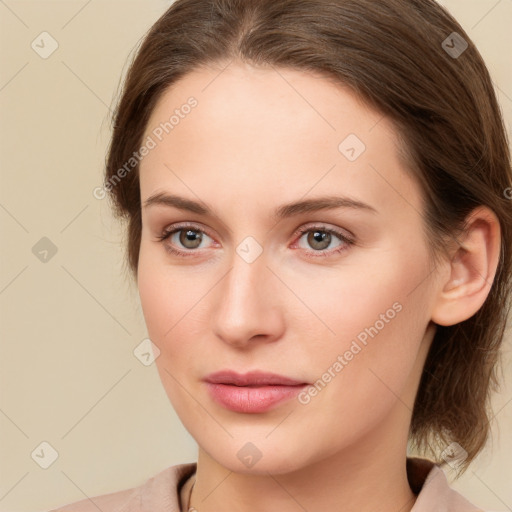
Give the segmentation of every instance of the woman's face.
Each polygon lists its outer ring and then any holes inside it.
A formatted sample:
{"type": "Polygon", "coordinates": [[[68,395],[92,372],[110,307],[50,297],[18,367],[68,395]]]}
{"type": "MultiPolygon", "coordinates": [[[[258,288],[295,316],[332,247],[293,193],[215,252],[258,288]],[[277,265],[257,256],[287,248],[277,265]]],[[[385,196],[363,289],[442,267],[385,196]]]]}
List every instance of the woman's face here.
{"type": "Polygon", "coordinates": [[[395,133],[389,120],[361,104],[347,89],[300,71],[251,68],[233,63],[224,70],[202,69],[189,74],[164,94],[152,113],[144,138],[148,153],[141,162],[142,235],[138,273],[138,287],[149,336],[161,352],[156,362],[163,385],[182,422],[206,454],[233,471],[282,473],[310,465],[336,453],[357,453],[393,444],[404,449],[414,397],[433,330],[429,329],[436,288],[424,234],[420,191],[400,158],[395,133]],[[240,386],[204,382],[213,373],[226,370],[242,374],[255,371],[268,372],[292,379],[303,386],[264,385],[240,386]],[[181,202],[162,199],[165,195],[179,197],[181,202]]]}

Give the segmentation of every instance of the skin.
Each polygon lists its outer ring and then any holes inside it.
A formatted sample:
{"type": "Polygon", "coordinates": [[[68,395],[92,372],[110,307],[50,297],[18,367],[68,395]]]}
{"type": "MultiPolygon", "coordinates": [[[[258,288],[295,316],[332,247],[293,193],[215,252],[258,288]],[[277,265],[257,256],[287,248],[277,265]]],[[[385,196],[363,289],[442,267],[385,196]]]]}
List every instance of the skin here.
{"type": "MultiPolygon", "coordinates": [[[[413,404],[427,352],[438,324],[450,325],[471,317],[485,300],[494,276],[499,250],[499,225],[493,213],[482,207],[473,213],[463,247],[455,245],[446,260],[436,266],[429,259],[423,226],[421,191],[401,158],[393,123],[363,104],[347,89],[322,78],[296,70],[260,69],[233,61],[222,73],[220,65],[195,70],[165,92],[151,114],[145,137],[193,95],[199,103],[140,163],[141,202],[162,191],[209,204],[216,216],[207,216],[163,205],[142,208],[142,235],[137,281],[149,336],[160,351],[156,363],[164,388],[185,427],[199,444],[198,463],[191,503],[199,512],[239,511],[386,511],[410,510],[416,500],[408,485],[405,465],[407,440],[413,404]],[[246,414],[229,411],[212,400],[202,379],[212,372],[227,368],[243,373],[257,368],[314,384],[346,352],[357,335],[374,324],[397,302],[402,308],[307,405],[294,398],[265,413],[246,414]],[[372,206],[376,212],[348,207],[304,213],[278,221],[272,217],[273,210],[284,203],[326,195],[349,196],[372,206]],[[156,237],[180,222],[188,222],[204,233],[200,246],[180,243],[179,232],[163,242],[156,237]],[[321,225],[354,237],[352,246],[333,236],[323,246],[297,229],[321,225]],[[355,161],[349,161],[337,147],[350,134],[356,134],[367,148],[355,161]],[[264,251],[250,264],[235,251],[247,236],[254,237],[264,251]],[[257,463],[248,468],[236,454],[249,441],[262,453],[257,463]],[[188,257],[169,254],[165,245],[189,253],[188,257]],[[324,249],[325,257],[314,256],[324,249]]],[[[193,478],[180,493],[184,508],[193,478]]]]}

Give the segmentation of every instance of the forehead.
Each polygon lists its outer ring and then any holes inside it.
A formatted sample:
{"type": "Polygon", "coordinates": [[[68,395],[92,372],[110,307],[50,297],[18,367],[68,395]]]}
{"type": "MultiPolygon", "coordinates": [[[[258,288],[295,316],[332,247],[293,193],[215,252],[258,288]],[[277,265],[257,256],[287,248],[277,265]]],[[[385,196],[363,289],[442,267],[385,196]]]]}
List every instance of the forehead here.
{"type": "MultiPolygon", "coordinates": [[[[290,199],[311,192],[330,192],[339,187],[366,194],[366,199],[383,202],[387,197],[375,197],[379,191],[372,190],[371,183],[386,187],[384,174],[392,184],[405,170],[399,154],[396,133],[391,122],[357,98],[349,89],[321,76],[298,70],[275,68],[255,68],[246,64],[232,63],[224,67],[211,67],[194,70],[164,92],[152,112],[144,137],[152,137],[157,144],[141,162],[141,194],[143,199],[157,190],[175,187],[200,194],[208,194],[208,188],[223,186],[223,193],[241,202],[256,196],[268,198],[277,194],[290,194],[290,199]],[[186,107],[192,97],[195,103],[193,108],[186,107]]],[[[406,194],[414,194],[411,183],[402,183],[406,194]]],[[[388,194],[388,201],[397,200],[388,194]]]]}
{"type": "Polygon", "coordinates": [[[307,123],[309,128],[320,134],[326,130],[334,132],[349,127],[363,136],[377,124],[392,137],[394,132],[391,123],[378,112],[370,108],[347,87],[319,74],[289,68],[263,67],[256,68],[248,64],[236,62],[225,65],[202,67],[190,72],[164,91],[156,105],[146,128],[146,135],[161,122],[168,120],[174,111],[184,105],[191,96],[197,99],[199,108],[193,112],[198,121],[206,118],[212,123],[219,125],[227,118],[232,123],[236,120],[236,126],[247,128],[248,125],[266,128],[261,135],[270,131],[275,131],[284,124],[288,124],[289,129],[305,127],[302,123],[307,123]],[[345,126],[338,126],[343,119],[345,126]]]}

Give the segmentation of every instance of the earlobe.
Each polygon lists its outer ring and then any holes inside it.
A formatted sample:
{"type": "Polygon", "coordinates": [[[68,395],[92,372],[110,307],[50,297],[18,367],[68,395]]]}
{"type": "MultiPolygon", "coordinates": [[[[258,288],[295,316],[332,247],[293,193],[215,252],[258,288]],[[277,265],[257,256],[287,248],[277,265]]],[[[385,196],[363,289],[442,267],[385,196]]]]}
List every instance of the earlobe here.
{"type": "Polygon", "coordinates": [[[473,316],[481,307],[485,301],[491,288],[498,265],[501,245],[501,232],[499,222],[495,214],[489,208],[482,206],[472,211],[466,219],[466,228],[459,238],[459,242],[452,253],[447,274],[449,277],[439,283],[439,290],[432,313],[432,321],[437,324],[447,326],[456,324],[473,316]]]}

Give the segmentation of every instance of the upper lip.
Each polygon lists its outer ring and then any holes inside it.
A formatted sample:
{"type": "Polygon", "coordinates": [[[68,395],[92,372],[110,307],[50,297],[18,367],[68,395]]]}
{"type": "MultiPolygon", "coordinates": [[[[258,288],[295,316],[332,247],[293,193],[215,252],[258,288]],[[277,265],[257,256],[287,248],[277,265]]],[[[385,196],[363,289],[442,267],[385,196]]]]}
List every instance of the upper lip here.
{"type": "Polygon", "coordinates": [[[277,374],[265,372],[257,370],[242,374],[229,370],[223,370],[209,375],[204,379],[206,382],[218,384],[229,384],[239,386],[254,386],[277,385],[287,385],[291,386],[307,384],[305,382],[297,380],[277,374]]]}

